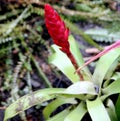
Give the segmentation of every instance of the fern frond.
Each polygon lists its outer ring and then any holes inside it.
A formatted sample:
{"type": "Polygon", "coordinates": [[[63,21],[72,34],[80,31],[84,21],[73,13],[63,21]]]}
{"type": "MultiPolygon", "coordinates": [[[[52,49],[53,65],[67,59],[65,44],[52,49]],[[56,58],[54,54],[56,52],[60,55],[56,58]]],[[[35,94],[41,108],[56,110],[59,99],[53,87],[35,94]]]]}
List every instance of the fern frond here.
{"type": "Polygon", "coordinates": [[[9,37],[5,38],[0,38],[0,44],[2,44],[13,40],[15,38],[9,37]]]}
{"type": "Polygon", "coordinates": [[[17,19],[12,22],[9,27],[5,34],[6,35],[10,34],[12,31],[17,25],[24,17],[26,13],[27,13],[30,8],[30,6],[28,6],[20,15],[17,19]]]}
{"type": "Polygon", "coordinates": [[[38,15],[43,16],[44,14],[44,9],[35,7],[32,7],[31,12],[32,13],[34,13],[38,15]]]}
{"type": "Polygon", "coordinates": [[[120,40],[120,31],[118,32],[110,32],[109,30],[100,28],[96,28],[98,29],[90,29],[85,31],[86,34],[92,37],[95,41],[100,42],[110,42],[111,43],[117,41],[119,38],[120,40]]]}
{"type": "MultiPolygon", "coordinates": [[[[20,60],[15,68],[14,75],[13,73],[13,78],[12,89],[11,87],[12,91],[11,89],[11,97],[12,95],[11,99],[12,97],[12,102],[13,102],[19,98],[20,97],[18,93],[19,89],[17,79],[18,81],[18,76],[25,61],[26,57],[26,56],[21,55],[21,59],[20,60]]],[[[26,121],[25,111],[24,113],[23,111],[20,115],[21,119],[25,121],[26,121]]]]}

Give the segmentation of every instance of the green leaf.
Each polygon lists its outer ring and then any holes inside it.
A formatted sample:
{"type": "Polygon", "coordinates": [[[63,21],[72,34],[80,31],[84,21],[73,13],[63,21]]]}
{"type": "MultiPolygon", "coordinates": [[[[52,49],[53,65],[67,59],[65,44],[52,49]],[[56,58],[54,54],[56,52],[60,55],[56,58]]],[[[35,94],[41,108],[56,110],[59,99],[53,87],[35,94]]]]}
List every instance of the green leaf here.
{"type": "Polygon", "coordinates": [[[120,78],[118,79],[113,82],[108,86],[106,88],[102,89],[102,93],[105,94],[100,98],[103,100],[109,96],[115,94],[120,93],[120,85],[119,87],[120,83],[120,78]]]}
{"type": "Polygon", "coordinates": [[[63,93],[68,95],[66,96],[74,97],[78,98],[82,100],[91,99],[95,97],[96,94],[97,96],[97,93],[95,91],[94,84],[92,82],[88,81],[79,81],[81,82],[77,82],[73,84],[66,89],[65,90],[63,93]]]}
{"type": "Polygon", "coordinates": [[[111,121],[106,109],[105,108],[102,102],[99,97],[95,100],[93,101],[87,101],[87,105],[88,111],[92,119],[92,121],[111,121]]]}
{"type": "Polygon", "coordinates": [[[75,121],[73,120],[77,121],[80,121],[86,113],[87,111],[87,109],[85,107],[85,103],[81,102],[76,108],[67,115],[64,121],[75,121]]]}
{"type": "Polygon", "coordinates": [[[116,111],[115,113],[115,108],[114,104],[111,99],[108,99],[106,104],[107,108],[106,108],[111,119],[111,121],[118,121],[117,118],[116,111]]]}
{"type": "Polygon", "coordinates": [[[45,89],[33,92],[33,93],[26,95],[20,98],[13,103],[8,107],[6,108],[5,113],[4,121],[7,121],[7,119],[14,117],[14,116],[23,111],[33,106],[44,102],[45,101],[52,99],[56,97],[56,94],[59,94],[64,91],[64,89],[52,88],[48,88],[50,89],[45,89]]]}
{"type": "Polygon", "coordinates": [[[54,52],[49,58],[49,62],[59,68],[60,70],[61,71],[74,83],[78,81],[79,81],[79,76],[76,74],[74,74],[75,70],[75,69],[71,62],[67,56],[67,55],[62,52],[57,45],[52,45],[52,50],[53,48],[54,52]]]}
{"type": "Polygon", "coordinates": [[[106,80],[110,80],[110,79],[112,76],[118,64],[118,57],[110,67],[108,72],[106,73],[105,78],[106,80]]]}
{"type": "Polygon", "coordinates": [[[60,113],[49,119],[46,121],[64,121],[64,118],[68,115],[70,111],[67,109],[64,110],[60,112],[60,113]]]}
{"type": "Polygon", "coordinates": [[[43,112],[45,119],[49,119],[52,112],[60,106],[64,104],[76,104],[77,102],[74,98],[70,98],[60,97],[56,99],[46,106],[44,110],[43,111],[43,112]]]}
{"type": "Polygon", "coordinates": [[[70,49],[76,60],[79,66],[83,65],[84,63],[83,57],[82,56],[80,52],[80,50],[76,41],[72,35],[70,35],[68,40],[70,44],[70,49]]]}
{"type": "Polygon", "coordinates": [[[115,72],[111,78],[112,80],[116,80],[120,78],[120,72],[115,72]]]}
{"type": "Polygon", "coordinates": [[[115,108],[118,120],[120,120],[120,93],[117,100],[117,101],[115,105],[115,108]]]}
{"type": "Polygon", "coordinates": [[[98,62],[93,75],[93,80],[96,85],[100,88],[101,88],[101,86],[105,77],[107,73],[108,72],[109,72],[110,67],[114,65],[111,64],[116,64],[113,66],[117,66],[117,64],[113,62],[117,62],[115,61],[119,58],[120,54],[120,48],[118,48],[113,50],[112,50],[108,53],[101,57],[98,62]]]}
{"type": "Polygon", "coordinates": [[[88,81],[79,81],[81,82],[77,82],[73,84],[66,89],[65,89],[64,93],[69,94],[89,94],[96,95],[95,88],[94,89],[94,84],[92,82],[88,81]]]}
{"type": "MultiPolygon", "coordinates": [[[[82,56],[80,52],[80,50],[78,46],[78,43],[77,43],[72,35],[69,36],[70,49],[74,57],[75,58],[78,65],[78,66],[82,66],[84,63],[83,57],[82,56]]],[[[93,80],[91,78],[91,74],[87,67],[83,68],[81,72],[84,72],[82,74],[85,80],[93,80]]]]}

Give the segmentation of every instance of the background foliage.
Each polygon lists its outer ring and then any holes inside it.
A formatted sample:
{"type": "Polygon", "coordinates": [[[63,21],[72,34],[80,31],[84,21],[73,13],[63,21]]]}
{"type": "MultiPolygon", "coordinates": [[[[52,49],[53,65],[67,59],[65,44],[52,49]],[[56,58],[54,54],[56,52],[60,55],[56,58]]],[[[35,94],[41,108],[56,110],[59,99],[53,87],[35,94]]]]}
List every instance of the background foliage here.
{"type": "MultiPolygon", "coordinates": [[[[117,41],[120,37],[119,32],[120,34],[120,23],[119,25],[120,17],[120,5],[119,1],[107,0],[68,0],[64,1],[54,0],[47,0],[41,1],[43,0],[38,1],[34,0],[5,0],[0,2],[0,29],[1,27],[0,34],[0,93],[1,91],[0,98],[1,102],[0,103],[1,109],[3,109],[18,99],[23,95],[31,93],[36,90],[47,87],[53,87],[56,80],[63,80],[62,82],[66,84],[61,87],[68,87],[71,83],[66,78],[57,68],[52,65],[48,64],[48,58],[51,54],[55,48],[51,49],[49,46],[53,44],[45,26],[44,19],[44,4],[49,3],[56,9],[64,20],[66,24],[69,28],[72,34],[78,39],[79,47],[80,48],[85,50],[90,45],[102,50],[102,46],[117,41]]],[[[107,77],[108,81],[105,82],[108,83],[110,78],[117,80],[119,76],[119,68],[113,77],[109,76],[107,77]]],[[[79,106],[83,108],[83,113],[85,113],[84,106],[84,102],[76,107],[75,113],[79,107],[79,106]]],[[[27,120],[24,112],[20,116],[22,120],[27,120]]],[[[74,99],[66,100],[72,104],[76,104],[74,99]]],[[[70,112],[66,109],[62,115],[70,114],[68,113],[70,112]]],[[[54,98],[54,93],[52,97],[47,96],[46,99],[54,98]]],[[[87,101],[88,108],[92,104],[88,101],[87,101]]],[[[71,79],[70,75],[67,77],[72,80],[76,80],[77,77],[73,77],[76,79],[71,79]]],[[[54,87],[60,87],[59,83],[54,87]]],[[[109,89],[103,89],[106,93],[109,89]]],[[[115,105],[119,105],[119,99],[115,105]]],[[[41,108],[41,105],[38,107],[41,108]]],[[[116,109],[119,110],[119,108],[116,109]]]]}

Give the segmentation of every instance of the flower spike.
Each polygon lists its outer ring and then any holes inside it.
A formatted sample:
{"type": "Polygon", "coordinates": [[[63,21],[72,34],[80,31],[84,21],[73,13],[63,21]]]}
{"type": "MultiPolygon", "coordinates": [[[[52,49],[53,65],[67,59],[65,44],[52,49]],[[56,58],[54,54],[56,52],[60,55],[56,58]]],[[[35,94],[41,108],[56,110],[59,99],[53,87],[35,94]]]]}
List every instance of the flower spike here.
{"type": "MultiPolygon", "coordinates": [[[[61,51],[62,51],[68,56],[76,70],[78,67],[78,66],[75,59],[70,50],[70,46],[68,41],[69,31],[69,30],[65,25],[64,21],[60,18],[59,14],[55,11],[53,7],[48,4],[45,4],[45,23],[49,33],[53,40],[55,44],[59,46],[61,51]]],[[[80,76],[80,80],[83,80],[82,74],[79,71],[78,74],[80,76]]]]}
{"type": "Polygon", "coordinates": [[[62,21],[62,20],[58,14],[54,9],[53,7],[48,4],[45,4],[45,23],[49,33],[53,40],[55,44],[59,46],[64,53],[68,53],[70,52],[69,47],[68,37],[69,35],[69,30],[65,25],[64,21],[62,21]]]}

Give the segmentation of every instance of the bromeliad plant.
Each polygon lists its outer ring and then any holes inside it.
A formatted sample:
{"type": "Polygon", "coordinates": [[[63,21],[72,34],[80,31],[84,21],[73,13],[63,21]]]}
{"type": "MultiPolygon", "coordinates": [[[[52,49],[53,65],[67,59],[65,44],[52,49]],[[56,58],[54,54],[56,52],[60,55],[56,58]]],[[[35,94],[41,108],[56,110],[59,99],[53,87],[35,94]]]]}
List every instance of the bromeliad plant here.
{"type": "Polygon", "coordinates": [[[5,111],[5,115],[4,120],[5,121],[11,118],[25,110],[35,105],[40,104],[46,101],[51,100],[51,102],[44,108],[43,113],[46,121],[79,121],[83,119],[88,112],[93,121],[120,121],[120,95],[119,97],[120,89],[119,87],[120,83],[120,73],[114,71],[118,65],[120,57],[120,48],[118,48],[120,45],[119,41],[110,46],[104,50],[99,54],[91,59],[91,60],[84,64],[82,56],[80,52],[77,44],[71,34],[69,37],[69,31],[65,24],[56,11],[47,3],[45,6],[45,22],[49,33],[55,42],[52,46],[53,54],[49,58],[49,62],[57,67],[69,78],[72,83],[72,85],[67,88],[54,88],[42,89],[29,94],[22,97],[9,106],[5,111]],[[99,57],[100,57],[99,61],[98,61],[93,74],[90,73],[89,69],[85,66],[99,57]],[[67,108],[52,117],[51,115],[57,108],[64,104],[71,104],[67,108]],[[119,94],[116,96],[116,100],[110,96],[115,94],[119,94]],[[78,69],[78,66],[83,67],[78,69]],[[75,70],[77,73],[76,75],[75,70]]]}

